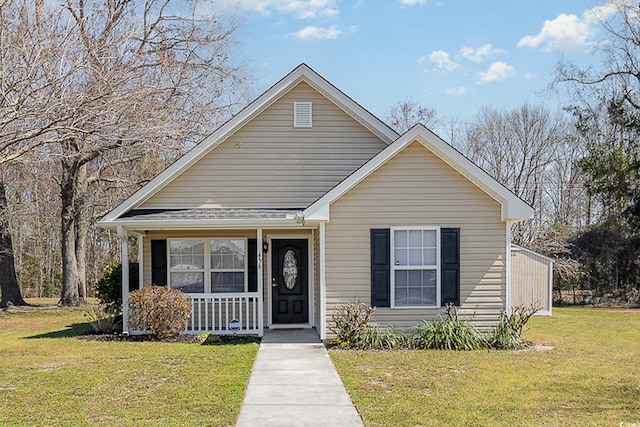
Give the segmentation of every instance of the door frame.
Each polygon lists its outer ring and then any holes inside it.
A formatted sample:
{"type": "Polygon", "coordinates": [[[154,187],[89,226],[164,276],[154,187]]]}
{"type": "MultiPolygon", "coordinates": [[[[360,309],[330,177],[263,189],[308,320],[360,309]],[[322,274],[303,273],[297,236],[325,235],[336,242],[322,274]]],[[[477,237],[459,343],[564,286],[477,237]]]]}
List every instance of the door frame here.
{"type": "Polygon", "coordinates": [[[310,233],[266,234],[266,240],[269,246],[269,250],[265,258],[267,276],[264,281],[264,285],[267,289],[266,295],[267,301],[268,318],[267,324],[270,329],[275,325],[284,325],[288,327],[303,327],[310,328],[315,326],[315,317],[314,294],[315,287],[314,276],[315,267],[313,262],[314,258],[313,245],[313,232],[310,233]],[[307,264],[308,288],[307,296],[308,312],[308,323],[302,324],[278,324],[273,322],[272,303],[272,288],[271,284],[272,272],[272,240],[287,240],[294,239],[307,240],[308,246],[308,260],[307,264]]]}

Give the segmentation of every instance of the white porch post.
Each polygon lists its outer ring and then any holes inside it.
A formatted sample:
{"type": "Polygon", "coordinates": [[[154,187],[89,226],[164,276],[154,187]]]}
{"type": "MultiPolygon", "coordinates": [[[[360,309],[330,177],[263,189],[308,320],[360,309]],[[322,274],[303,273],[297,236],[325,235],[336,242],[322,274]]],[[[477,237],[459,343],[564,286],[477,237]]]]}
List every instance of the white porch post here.
{"type": "Polygon", "coordinates": [[[141,234],[137,236],[138,252],[138,271],[139,279],[138,288],[142,290],[144,282],[143,273],[143,269],[144,271],[143,265],[144,259],[143,261],[144,246],[143,248],[144,242],[144,236],[141,234]]]}
{"type": "Polygon", "coordinates": [[[326,284],[325,243],[325,223],[321,222],[319,225],[319,272],[320,290],[319,288],[320,300],[320,339],[325,341],[326,337],[326,284]]]}
{"type": "Polygon", "coordinates": [[[118,226],[117,230],[117,234],[121,242],[121,251],[122,273],[122,287],[123,321],[122,319],[123,334],[128,334],[128,326],[129,292],[129,270],[128,247],[128,237],[122,226],[118,226]]]}
{"type": "Polygon", "coordinates": [[[263,294],[264,296],[263,283],[263,259],[264,259],[262,247],[263,236],[262,229],[257,229],[257,233],[256,240],[258,260],[257,261],[257,280],[258,302],[258,323],[259,335],[261,338],[264,334],[264,321],[263,317],[264,301],[263,294]]]}

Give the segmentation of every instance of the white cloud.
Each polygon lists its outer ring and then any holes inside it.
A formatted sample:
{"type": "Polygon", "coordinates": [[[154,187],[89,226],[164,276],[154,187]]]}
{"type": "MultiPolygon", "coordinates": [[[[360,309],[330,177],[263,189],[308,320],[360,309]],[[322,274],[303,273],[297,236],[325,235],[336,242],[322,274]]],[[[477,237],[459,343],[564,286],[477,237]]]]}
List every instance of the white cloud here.
{"type": "Polygon", "coordinates": [[[292,35],[302,41],[325,40],[330,40],[335,39],[341,36],[354,33],[357,29],[357,27],[351,26],[349,32],[341,31],[337,26],[333,25],[332,26],[323,28],[324,27],[308,26],[297,32],[292,35]]]}
{"type": "Polygon", "coordinates": [[[515,68],[501,61],[491,64],[487,71],[482,72],[479,74],[478,83],[481,84],[490,83],[488,82],[504,80],[515,75],[515,68]]]}
{"type": "Polygon", "coordinates": [[[268,15],[275,11],[282,13],[288,13],[296,15],[300,19],[308,19],[320,17],[335,17],[341,12],[336,6],[337,0],[215,0],[211,0],[207,2],[199,2],[198,6],[203,15],[216,10],[227,10],[256,12],[264,15],[268,15]]]}
{"type": "Polygon", "coordinates": [[[536,79],[537,77],[537,75],[533,73],[525,73],[523,77],[528,80],[536,79]]]}
{"type": "Polygon", "coordinates": [[[450,59],[449,54],[442,50],[438,50],[432,52],[429,56],[429,61],[430,61],[436,64],[438,68],[444,70],[448,71],[452,71],[460,67],[460,65],[454,62],[450,59]]]}
{"type": "Polygon", "coordinates": [[[457,87],[445,88],[445,93],[449,95],[456,96],[461,96],[465,94],[466,94],[467,90],[465,86],[459,86],[457,87]]]}
{"type": "Polygon", "coordinates": [[[477,48],[465,47],[460,48],[460,54],[467,59],[474,62],[482,62],[486,58],[496,55],[506,53],[504,50],[495,48],[490,44],[486,44],[482,46],[477,48]]]}
{"type": "Polygon", "coordinates": [[[611,0],[606,3],[587,10],[580,17],[574,14],[561,14],[552,20],[545,20],[541,30],[538,34],[525,36],[518,42],[518,47],[529,47],[536,48],[541,47],[546,51],[557,50],[564,51],[583,48],[589,46],[593,37],[596,33],[598,23],[606,20],[613,16],[628,0],[611,0]]]}
{"type": "Polygon", "coordinates": [[[589,39],[593,36],[595,31],[591,23],[584,20],[573,14],[562,14],[553,20],[546,20],[540,32],[536,35],[528,35],[522,38],[518,43],[518,47],[530,47],[535,48],[543,45],[545,50],[568,50],[580,48],[586,46],[589,39]]]}
{"type": "Polygon", "coordinates": [[[425,4],[429,1],[427,0],[399,0],[399,3],[403,6],[409,6],[409,7],[418,5],[423,4],[425,4]]]}

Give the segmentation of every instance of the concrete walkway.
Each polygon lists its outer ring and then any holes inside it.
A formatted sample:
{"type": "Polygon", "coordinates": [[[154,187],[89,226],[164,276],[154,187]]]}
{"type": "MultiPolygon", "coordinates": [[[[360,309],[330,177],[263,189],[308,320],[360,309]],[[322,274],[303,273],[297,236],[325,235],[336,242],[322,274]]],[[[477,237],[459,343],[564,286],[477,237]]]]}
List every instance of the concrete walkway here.
{"type": "Polygon", "coordinates": [[[239,418],[236,427],[261,426],[323,426],[338,427],[364,426],[362,421],[351,401],[324,346],[320,341],[315,330],[280,330],[266,331],[258,351],[239,418]]]}

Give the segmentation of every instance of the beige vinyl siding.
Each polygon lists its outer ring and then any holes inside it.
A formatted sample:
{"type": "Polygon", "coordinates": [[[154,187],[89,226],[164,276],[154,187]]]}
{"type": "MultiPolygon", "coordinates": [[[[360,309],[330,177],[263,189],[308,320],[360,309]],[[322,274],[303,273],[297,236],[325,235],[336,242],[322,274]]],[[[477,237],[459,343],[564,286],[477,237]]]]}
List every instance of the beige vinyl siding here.
{"type": "MultiPolygon", "coordinates": [[[[496,321],[505,304],[505,288],[506,224],[501,221],[500,205],[418,143],[414,142],[331,205],[331,219],[326,228],[326,260],[327,322],[331,322],[331,316],[337,304],[356,299],[370,303],[370,229],[406,226],[426,226],[457,227],[461,228],[461,313],[470,316],[480,326],[487,326],[496,321]]],[[[431,319],[442,313],[443,309],[429,309],[379,308],[375,316],[377,322],[403,328],[413,327],[420,319],[431,319]]]]}
{"type": "Polygon", "coordinates": [[[386,146],[384,142],[307,84],[302,82],[295,87],[144,203],[139,208],[232,207],[306,207],[362,165],[386,146]],[[313,128],[293,128],[293,107],[294,101],[311,101],[313,105],[313,128]]]}
{"type": "Polygon", "coordinates": [[[529,251],[512,248],[511,257],[511,306],[538,304],[543,312],[547,313],[551,311],[550,290],[552,285],[551,280],[552,261],[545,257],[529,251]]]}

